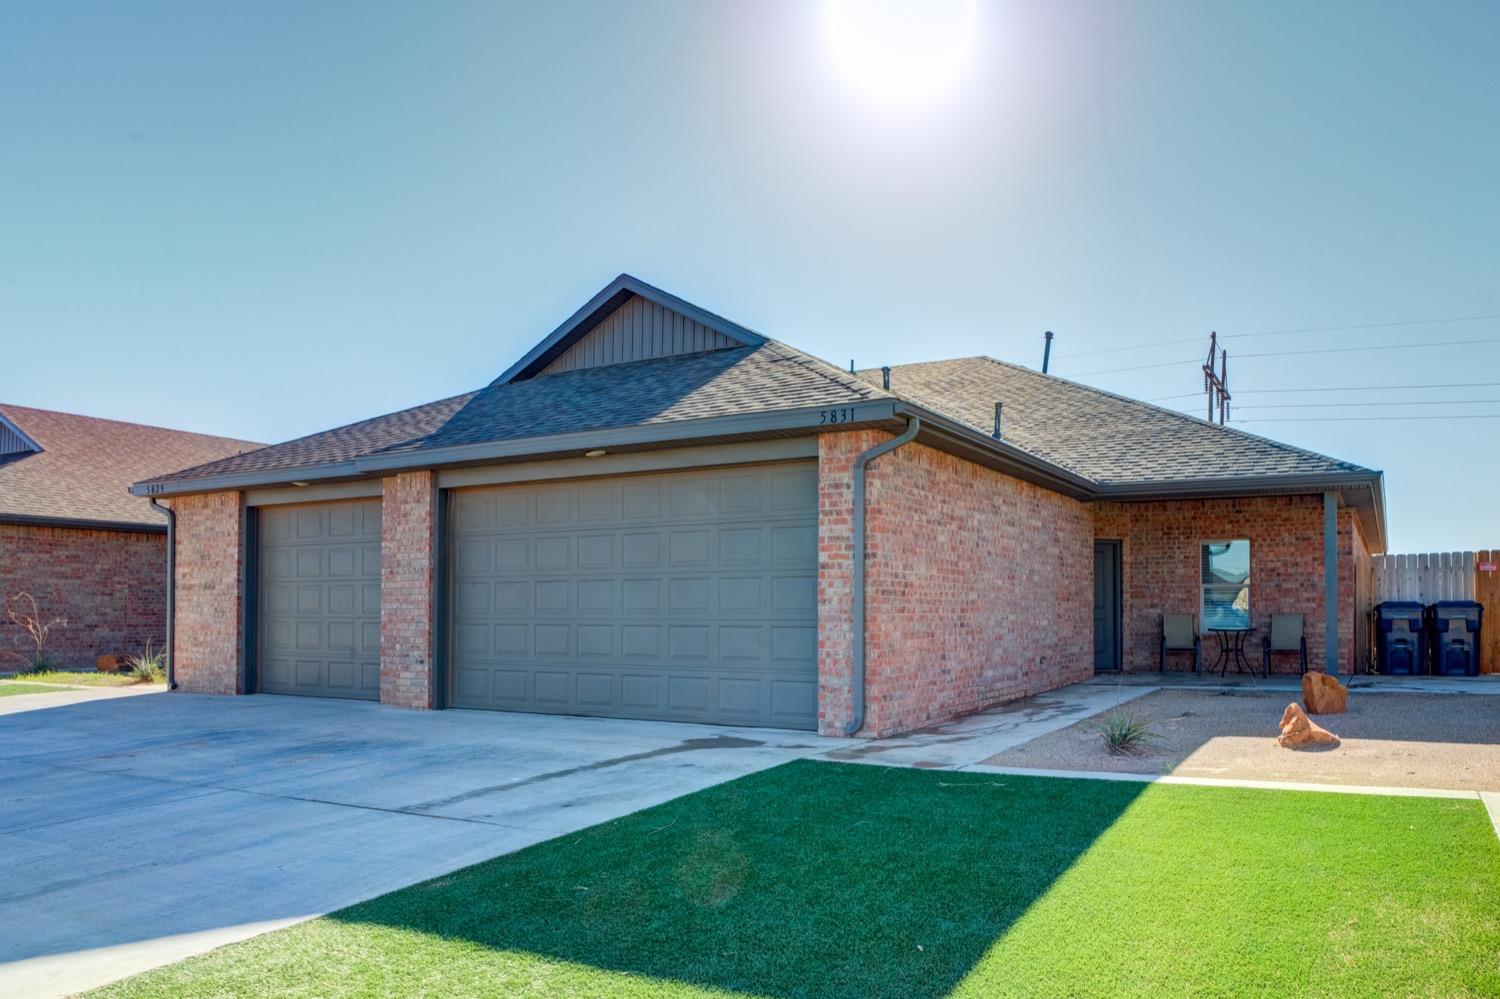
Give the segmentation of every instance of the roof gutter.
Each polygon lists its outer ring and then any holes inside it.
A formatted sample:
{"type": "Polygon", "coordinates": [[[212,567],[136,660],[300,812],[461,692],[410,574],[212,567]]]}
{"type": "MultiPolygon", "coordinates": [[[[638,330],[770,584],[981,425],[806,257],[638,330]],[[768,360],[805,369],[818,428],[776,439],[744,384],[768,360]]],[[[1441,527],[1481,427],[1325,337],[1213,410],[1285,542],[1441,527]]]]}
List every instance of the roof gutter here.
{"type": "Polygon", "coordinates": [[[1373,471],[1201,478],[1119,483],[1101,482],[1095,488],[1096,499],[1166,499],[1208,495],[1222,495],[1239,491],[1250,492],[1290,491],[1310,493],[1370,486],[1381,478],[1381,473],[1373,471]]]}
{"type": "Polygon", "coordinates": [[[163,505],[153,497],[150,501],[152,507],[165,514],[167,521],[167,581],[165,614],[166,620],[165,655],[166,665],[166,683],[169,691],[178,689],[175,677],[175,548],[176,520],[175,513],[171,507],[163,505]]]}
{"type": "Polygon", "coordinates": [[[852,686],[851,692],[852,718],[843,735],[852,736],[863,727],[865,716],[865,670],[866,634],[865,571],[866,513],[865,509],[866,471],[870,462],[914,440],[922,428],[921,416],[909,415],[907,429],[899,435],[885,441],[858,455],[853,464],[853,512],[852,593],[853,611],[852,686]]]}
{"type": "Polygon", "coordinates": [[[705,439],[768,435],[793,436],[831,430],[859,429],[896,422],[897,401],[888,398],[836,406],[814,407],[649,424],[641,424],[453,446],[375,454],[335,463],[224,474],[193,479],[146,481],[131,485],[132,495],[159,496],[287,484],[294,481],[319,481],[387,475],[406,470],[529,459],[580,452],[596,448],[653,448],[701,442],[705,439]]]}
{"type": "Polygon", "coordinates": [[[1371,521],[1374,527],[1372,553],[1382,553],[1386,547],[1385,504],[1382,472],[1374,470],[1343,472],[1168,480],[1146,483],[1102,483],[1097,486],[1094,498],[1101,500],[1168,500],[1246,495],[1293,495],[1368,491],[1371,521]]]}
{"type": "Polygon", "coordinates": [[[29,526],[84,530],[110,531],[124,533],[160,534],[165,532],[167,528],[164,524],[150,524],[130,522],[20,514],[10,514],[0,513],[0,524],[9,524],[29,526]]]}

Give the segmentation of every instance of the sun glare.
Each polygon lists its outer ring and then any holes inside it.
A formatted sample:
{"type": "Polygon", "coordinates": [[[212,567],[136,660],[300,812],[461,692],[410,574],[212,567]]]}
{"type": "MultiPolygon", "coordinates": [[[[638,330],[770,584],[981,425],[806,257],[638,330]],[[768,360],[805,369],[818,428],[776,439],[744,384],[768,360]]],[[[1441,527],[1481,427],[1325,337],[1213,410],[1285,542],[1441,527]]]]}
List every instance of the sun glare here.
{"type": "Polygon", "coordinates": [[[963,69],[973,47],[978,17],[976,0],[825,0],[823,15],[824,28],[838,68],[854,85],[874,98],[893,104],[910,104],[928,99],[948,88],[963,69]]]}

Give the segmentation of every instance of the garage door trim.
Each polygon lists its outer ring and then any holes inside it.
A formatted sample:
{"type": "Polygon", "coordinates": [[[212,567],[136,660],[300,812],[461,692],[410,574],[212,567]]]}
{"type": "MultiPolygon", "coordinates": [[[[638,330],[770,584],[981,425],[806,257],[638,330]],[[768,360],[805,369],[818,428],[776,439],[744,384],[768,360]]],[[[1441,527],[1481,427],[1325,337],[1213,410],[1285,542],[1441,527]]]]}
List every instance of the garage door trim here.
{"type": "MultiPolygon", "coordinates": [[[[447,707],[586,714],[717,724],[769,726],[814,730],[816,726],[817,463],[809,460],[783,460],[566,480],[541,480],[442,491],[441,574],[442,676],[446,687],[442,702],[447,707]],[[469,653],[469,670],[491,670],[486,693],[464,696],[458,675],[465,659],[459,648],[462,623],[470,632],[507,620],[492,594],[460,594],[465,569],[456,556],[464,539],[487,538],[491,547],[508,534],[511,541],[566,533],[574,540],[599,533],[603,526],[573,517],[545,526],[532,514],[526,523],[507,527],[497,520],[461,531],[457,506],[461,495],[509,493],[533,504],[542,491],[601,484],[661,480],[662,497],[670,495],[673,484],[712,476],[712,508],[705,521],[694,517],[684,521],[664,507],[658,522],[664,538],[673,530],[722,525],[734,531],[751,523],[764,527],[764,560],[747,567],[718,562],[706,573],[713,579],[741,578],[746,573],[765,580],[761,607],[743,619],[717,605],[696,623],[711,624],[715,630],[714,651],[696,667],[695,679],[710,681],[714,691],[712,705],[700,714],[686,717],[672,701],[670,676],[682,671],[665,653],[647,667],[640,666],[616,643],[598,670],[616,676],[612,704],[595,711],[583,704],[577,678],[590,671],[577,646],[579,625],[600,625],[571,602],[562,616],[553,618],[533,605],[511,612],[510,623],[532,629],[524,654],[505,653],[494,647],[469,653]],[[537,702],[535,681],[554,662],[535,650],[538,624],[569,624],[574,634],[567,653],[555,661],[557,670],[573,674],[566,702],[549,707],[537,702]],[[761,658],[738,667],[719,652],[722,624],[758,624],[763,630],[761,658]],[[764,506],[751,512],[720,509],[727,496],[722,487],[738,473],[760,473],[764,506]],[[764,682],[755,716],[735,717],[718,687],[721,680],[742,681],[741,671],[764,682]],[[656,708],[632,709],[626,705],[620,680],[643,669],[657,673],[661,684],[656,708]],[[811,631],[811,652],[801,665],[788,665],[770,643],[789,627],[811,631]],[[497,671],[527,674],[525,706],[499,704],[497,671]],[[791,562],[786,562],[769,547],[777,530],[794,524],[804,535],[791,562]],[[776,580],[795,579],[808,595],[791,604],[779,604],[773,590],[776,580]],[[809,703],[789,714],[781,699],[791,684],[802,687],[809,703]],[[785,501],[772,477],[781,470],[808,475],[779,480],[793,489],[796,500],[785,501]],[[472,603],[468,619],[461,605],[466,598],[472,603]]],[[[493,568],[467,577],[470,590],[479,582],[528,582],[534,594],[536,582],[563,579],[575,583],[595,575],[574,563],[567,569],[539,569],[530,561],[522,568],[501,569],[497,559],[493,568]]],[[[622,629],[640,619],[625,607],[621,590],[604,619],[622,629]]],[[[678,622],[676,612],[664,606],[646,619],[657,622],[663,636],[678,622]]],[[[613,531],[637,531],[641,526],[620,510],[608,527],[613,531]]],[[[676,574],[704,575],[704,569],[685,570],[663,562],[658,570],[664,585],[676,574]]],[[[640,573],[621,564],[605,573],[621,584],[640,573]]],[[[478,673],[470,676],[468,682],[485,684],[478,673]]]]}
{"type": "Polygon", "coordinates": [[[379,628],[381,612],[381,499],[372,496],[352,499],[245,507],[242,532],[244,540],[242,620],[243,660],[240,668],[242,691],[297,696],[313,696],[379,701],[379,628]],[[282,588],[287,602],[284,654],[275,658],[288,660],[287,683],[269,684],[273,664],[266,661],[276,651],[266,631],[272,612],[266,607],[268,542],[281,541],[272,547],[291,552],[282,588]],[[268,509],[294,517],[284,538],[273,539],[265,518],[268,509]],[[313,533],[302,533],[304,522],[297,511],[320,511],[313,533]],[[317,684],[299,684],[304,666],[317,666],[317,684]],[[302,555],[317,550],[315,572],[304,573],[302,555]],[[316,644],[301,645],[307,624],[316,623],[316,644]],[[343,510],[354,511],[341,533],[335,512],[343,510]],[[334,625],[344,625],[348,638],[334,639],[334,625]],[[346,568],[335,568],[334,554],[347,555],[346,568]],[[336,678],[335,666],[345,667],[343,685],[336,678]],[[301,602],[310,595],[316,606],[304,609],[301,602]],[[337,608],[336,595],[348,602],[337,608]]]}

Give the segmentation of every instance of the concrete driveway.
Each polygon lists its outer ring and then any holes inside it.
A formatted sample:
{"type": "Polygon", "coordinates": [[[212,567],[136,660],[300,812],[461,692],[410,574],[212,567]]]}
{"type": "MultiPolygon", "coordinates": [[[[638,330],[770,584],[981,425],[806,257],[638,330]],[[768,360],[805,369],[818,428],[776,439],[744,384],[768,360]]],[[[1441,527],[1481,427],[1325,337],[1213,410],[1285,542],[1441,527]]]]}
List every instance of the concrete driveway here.
{"type": "Polygon", "coordinates": [[[158,693],[123,696],[106,693],[10,697],[0,700],[0,759],[7,761],[0,789],[0,843],[6,859],[0,889],[0,995],[55,995],[81,990],[318,914],[768,767],[845,745],[798,732],[470,711],[408,712],[360,702],[279,696],[221,697],[158,693]]]}

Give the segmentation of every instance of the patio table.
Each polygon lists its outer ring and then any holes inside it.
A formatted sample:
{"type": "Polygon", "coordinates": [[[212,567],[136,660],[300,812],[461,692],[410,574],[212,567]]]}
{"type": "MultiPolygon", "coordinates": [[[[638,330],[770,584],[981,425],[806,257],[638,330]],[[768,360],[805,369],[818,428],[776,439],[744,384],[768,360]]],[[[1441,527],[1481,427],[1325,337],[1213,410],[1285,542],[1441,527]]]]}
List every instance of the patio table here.
{"type": "Polygon", "coordinates": [[[1246,658],[1244,651],[1248,635],[1256,629],[1254,627],[1238,628],[1217,627],[1208,629],[1218,640],[1219,650],[1217,658],[1210,667],[1210,673],[1217,667],[1222,675],[1226,675],[1229,664],[1234,664],[1238,672],[1248,672],[1253,675],[1254,671],[1246,658]]]}

